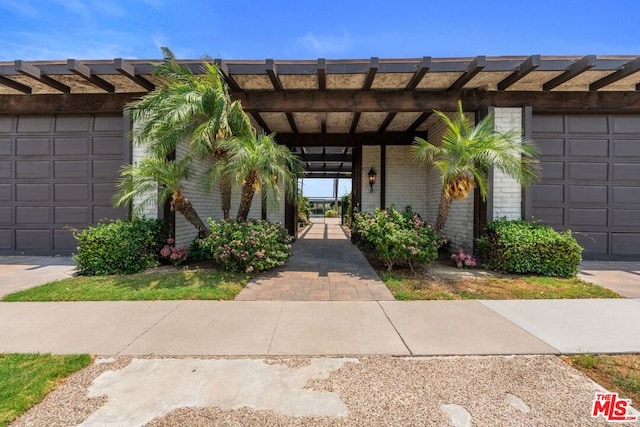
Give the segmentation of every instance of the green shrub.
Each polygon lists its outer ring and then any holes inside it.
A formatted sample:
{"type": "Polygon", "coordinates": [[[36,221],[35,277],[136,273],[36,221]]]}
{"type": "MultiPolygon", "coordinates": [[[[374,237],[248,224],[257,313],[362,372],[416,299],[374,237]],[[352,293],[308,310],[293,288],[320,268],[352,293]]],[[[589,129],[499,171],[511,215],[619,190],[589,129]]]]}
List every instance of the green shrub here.
{"type": "Polygon", "coordinates": [[[336,217],[336,212],[332,209],[327,209],[324,213],[324,217],[328,218],[332,218],[336,217]]]}
{"type": "Polygon", "coordinates": [[[136,273],[157,264],[160,251],[166,240],[166,233],[162,222],[158,220],[135,218],[127,221],[118,220],[107,223],[102,223],[73,234],[78,242],[77,252],[74,256],[77,268],[78,274],[87,276],[136,273]]]}
{"type": "Polygon", "coordinates": [[[413,265],[417,263],[429,263],[438,257],[438,248],[445,242],[442,234],[433,229],[431,225],[426,223],[420,216],[408,207],[401,213],[392,206],[387,210],[377,209],[373,215],[366,213],[355,213],[354,218],[354,234],[358,237],[360,246],[366,251],[371,251],[373,255],[384,263],[388,270],[392,269],[395,264],[400,263],[407,264],[413,271],[413,265]]]}
{"type": "Polygon", "coordinates": [[[499,219],[487,224],[487,240],[480,242],[489,268],[510,273],[527,274],[534,274],[558,277],[572,277],[577,274],[581,260],[582,248],[571,235],[571,231],[557,232],[550,226],[518,220],[499,219]]]}
{"type": "Polygon", "coordinates": [[[208,222],[212,235],[202,241],[201,246],[211,252],[214,260],[218,265],[227,270],[255,273],[281,266],[288,260],[291,254],[291,246],[292,238],[280,224],[275,224],[264,221],[250,220],[243,222],[232,220],[217,222],[209,218],[208,222]]]}

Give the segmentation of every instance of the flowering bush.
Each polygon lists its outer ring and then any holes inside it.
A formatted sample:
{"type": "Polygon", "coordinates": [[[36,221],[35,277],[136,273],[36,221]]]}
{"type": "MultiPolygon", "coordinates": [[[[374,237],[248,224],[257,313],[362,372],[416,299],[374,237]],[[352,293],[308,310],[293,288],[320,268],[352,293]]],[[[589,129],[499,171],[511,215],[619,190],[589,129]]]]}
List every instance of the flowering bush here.
{"type": "Polygon", "coordinates": [[[187,251],[185,246],[181,245],[175,246],[175,241],[173,238],[169,237],[166,242],[167,244],[161,249],[160,253],[161,259],[168,261],[174,265],[179,265],[183,263],[187,258],[187,251]]]}
{"type": "Polygon", "coordinates": [[[461,248],[457,254],[451,254],[451,258],[457,266],[458,268],[469,267],[476,267],[477,261],[475,257],[471,254],[465,254],[463,249],[461,248]]]}
{"type": "Polygon", "coordinates": [[[210,236],[201,242],[202,248],[211,251],[214,261],[226,270],[239,271],[250,273],[255,273],[281,266],[288,260],[291,254],[291,246],[292,238],[280,224],[273,224],[266,221],[249,220],[245,222],[232,220],[217,222],[210,219],[208,221],[211,232],[210,236]]]}
{"type": "Polygon", "coordinates": [[[410,207],[405,208],[404,212],[399,212],[393,206],[386,210],[377,209],[373,215],[366,213],[355,213],[354,218],[354,233],[359,237],[361,247],[365,250],[371,251],[375,257],[383,261],[388,270],[391,270],[396,263],[406,263],[413,270],[413,263],[427,263],[437,258],[438,254],[438,248],[445,243],[444,236],[421,218],[419,214],[413,212],[410,207]]]}

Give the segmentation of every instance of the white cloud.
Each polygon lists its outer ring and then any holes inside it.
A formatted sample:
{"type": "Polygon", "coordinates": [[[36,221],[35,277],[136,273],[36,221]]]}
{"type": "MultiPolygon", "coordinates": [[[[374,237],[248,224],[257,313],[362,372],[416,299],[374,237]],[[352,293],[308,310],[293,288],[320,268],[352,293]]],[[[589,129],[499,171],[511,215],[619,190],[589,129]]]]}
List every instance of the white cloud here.
{"type": "Polygon", "coordinates": [[[299,43],[303,45],[310,53],[317,55],[325,55],[348,52],[353,46],[353,41],[351,36],[344,30],[338,34],[318,34],[311,32],[308,33],[298,39],[299,43]]]}

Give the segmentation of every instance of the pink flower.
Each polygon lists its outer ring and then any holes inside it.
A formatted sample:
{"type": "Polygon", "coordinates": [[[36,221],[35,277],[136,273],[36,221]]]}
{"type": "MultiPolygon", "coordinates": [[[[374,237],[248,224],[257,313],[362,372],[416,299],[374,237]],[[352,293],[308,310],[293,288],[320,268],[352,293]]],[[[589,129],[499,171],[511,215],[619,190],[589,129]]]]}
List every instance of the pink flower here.
{"type": "Polygon", "coordinates": [[[170,236],[167,240],[167,244],[169,245],[173,245],[175,242],[176,241],[172,238],[170,236]]]}
{"type": "Polygon", "coordinates": [[[165,258],[170,256],[171,254],[171,250],[168,245],[165,245],[160,252],[160,255],[165,258]]]}

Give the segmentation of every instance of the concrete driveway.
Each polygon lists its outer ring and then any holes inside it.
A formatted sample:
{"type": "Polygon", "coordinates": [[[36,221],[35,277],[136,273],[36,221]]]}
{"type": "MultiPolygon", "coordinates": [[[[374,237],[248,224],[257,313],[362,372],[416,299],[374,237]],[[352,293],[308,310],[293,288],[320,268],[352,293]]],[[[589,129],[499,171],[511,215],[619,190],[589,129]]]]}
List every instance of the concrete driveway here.
{"type": "Polygon", "coordinates": [[[0,298],[7,294],[39,285],[52,281],[71,277],[75,271],[75,263],[71,257],[16,256],[0,256],[0,298]]]}
{"type": "Polygon", "coordinates": [[[582,261],[581,268],[578,277],[587,282],[594,283],[612,290],[622,296],[628,298],[640,298],[640,262],[590,261],[582,261]]]}

